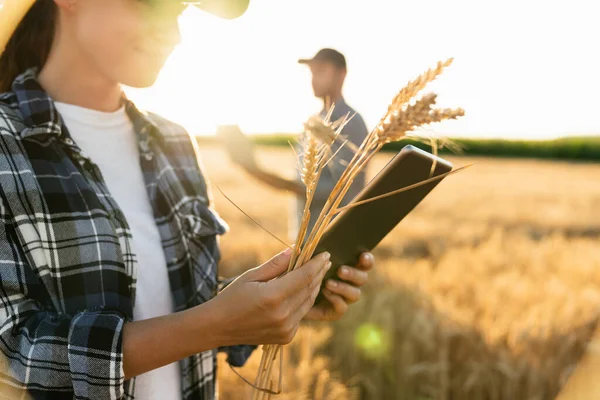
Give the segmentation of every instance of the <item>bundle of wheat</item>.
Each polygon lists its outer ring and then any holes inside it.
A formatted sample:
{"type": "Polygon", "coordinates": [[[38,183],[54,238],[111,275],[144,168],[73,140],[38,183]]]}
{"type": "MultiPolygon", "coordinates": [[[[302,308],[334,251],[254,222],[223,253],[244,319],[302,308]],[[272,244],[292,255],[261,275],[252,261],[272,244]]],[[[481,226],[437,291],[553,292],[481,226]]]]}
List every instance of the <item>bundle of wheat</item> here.
{"type": "MultiPolygon", "coordinates": [[[[302,327],[291,344],[284,348],[283,367],[286,372],[286,380],[285,391],[278,399],[283,400],[358,400],[358,388],[347,388],[341,381],[333,370],[328,357],[316,353],[318,349],[326,344],[331,335],[331,329],[318,329],[311,327],[302,327]]],[[[218,397],[222,400],[231,400],[248,399],[252,397],[252,387],[247,385],[240,385],[236,374],[225,374],[220,374],[219,380],[220,392],[218,397]]],[[[260,361],[259,357],[252,356],[244,368],[249,371],[257,369],[260,361]]],[[[223,367],[227,366],[226,356],[219,356],[219,362],[223,367]]]]}
{"type": "MultiPolygon", "coordinates": [[[[314,193],[323,170],[332,158],[336,156],[331,147],[334,142],[344,140],[340,133],[351,116],[347,116],[337,121],[331,121],[332,108],[324,119],[313,117],[305,125],[305,131],[303,135],[304,154],[301,169],[302,180],[306,187],[306,204],[288,271],[294,270],[307,262],[313,255],[320,239],[335,216],[342,210],[340,205],[355,178],[381,149],[387,143],[403,140],[407,134],[424,125],[449,119],[455,119],[465,114],[462,109],[435,109],[436,94],[428,94],[412,103],[413,99],[451,63],[452,58],[444,62],[439,62],[436,67],[427,71],[402,89],[393,100],[386,113],[374,129],[369,134],[359,148],[353,148],[354,156],[331,192],[321,212],[309,233],[310,207],[314,193]]],[[[272,378],[273,367],[278,355],[282,350],[280,345],[268,345],[263,347],[264,351],[255,383],[254,400],[265,400],[282,389],[274,391],[275,382],[272,378]]],[[[358,205],[350,203],[344,209],[358,205]]],[[[346,140],[340,146],[347,145],[346,140]]]]}

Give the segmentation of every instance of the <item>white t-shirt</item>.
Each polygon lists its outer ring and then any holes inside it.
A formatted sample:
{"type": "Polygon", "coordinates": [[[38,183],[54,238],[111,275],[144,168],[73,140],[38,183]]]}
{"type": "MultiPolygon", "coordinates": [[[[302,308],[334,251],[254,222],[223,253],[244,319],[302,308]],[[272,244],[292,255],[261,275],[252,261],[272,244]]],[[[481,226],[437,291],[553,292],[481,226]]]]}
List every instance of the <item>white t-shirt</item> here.
{"type": "MultiPolygon", "coordinates": [[[[169,284],[166,262],[158,229],[154,220],[152,207],[149,200],[139,160],[139,153],[134,128],[124,108],[112,113],[107,113],[57,102],[56,106],[74,140],[84,153],[88,157],[99,167],[110,192],[125,215],[131,229],[133,240],[133,250],[137,257],[137,283],[134,316],[134,320],[142,320],[173,313],[174,306],[169,284]]],[[[138,376],[136,380],[135,397],[139,400],[181,399],[181,383],[179,364],[174,363],[138,376]]]]}

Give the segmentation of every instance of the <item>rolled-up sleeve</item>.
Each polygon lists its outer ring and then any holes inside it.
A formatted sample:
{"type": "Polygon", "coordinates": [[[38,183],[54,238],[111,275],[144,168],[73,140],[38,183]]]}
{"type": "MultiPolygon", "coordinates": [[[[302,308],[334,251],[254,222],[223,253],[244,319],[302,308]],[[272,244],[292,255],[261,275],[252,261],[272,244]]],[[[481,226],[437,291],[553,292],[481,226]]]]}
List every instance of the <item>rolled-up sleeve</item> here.
{"type": "Polygon", "coordinates": [[[76,397],[91,398],[103,398],[108,395],[112,398],[120,398],[123,394],[124,373],[123,369],[122,330],[125,322],[122,316],[107,312],[84,312],[75,316],[71,321],[68,339],[68,352],[70,372],[76,397]]]}
{"type": "Polygon", "coordinates": [[[42,288],[39,279],[26,260],[19,246],[10,240],[5,223],[0,220],[0,307],[2,322],[0,326],[0,350],[4,358],[0,372],[0,395],[20,391],[26,391],[39,398],[56,398],[49,394],[68,396],[73,393],[76,399],[121,399],[124,393],[124,380],[122,342],[122,331],[126,318],[118,312],[106,310],[83,311],[74,315],[59,314],[40,303],[36,296],[42,288]]]}
{"type": "Polygon", "coordinates": [[[243,367],[254,351],[258,347],[254,345],[237,345],[235,346],[231,346],[223,347],[219,348],[219,352],[227,353],[227,361],[231,366],[238,367],[243,367]]]}

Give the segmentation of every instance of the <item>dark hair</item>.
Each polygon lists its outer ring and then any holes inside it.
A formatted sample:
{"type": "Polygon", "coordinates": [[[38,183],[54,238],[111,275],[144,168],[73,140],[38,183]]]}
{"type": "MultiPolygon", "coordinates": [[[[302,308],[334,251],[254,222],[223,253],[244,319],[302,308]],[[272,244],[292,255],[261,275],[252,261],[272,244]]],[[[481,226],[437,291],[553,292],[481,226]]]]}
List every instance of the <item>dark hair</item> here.
{"type": "Polygon", "coordinates": [[[14,79],[28,68],[35,67],[41,68],[47,61],[53,41],[58,15],[57,8],[53,0],[37,0],[19,24],[8,42],[4,52],[0,57],[0,93],[10,91],[14,79]]]}

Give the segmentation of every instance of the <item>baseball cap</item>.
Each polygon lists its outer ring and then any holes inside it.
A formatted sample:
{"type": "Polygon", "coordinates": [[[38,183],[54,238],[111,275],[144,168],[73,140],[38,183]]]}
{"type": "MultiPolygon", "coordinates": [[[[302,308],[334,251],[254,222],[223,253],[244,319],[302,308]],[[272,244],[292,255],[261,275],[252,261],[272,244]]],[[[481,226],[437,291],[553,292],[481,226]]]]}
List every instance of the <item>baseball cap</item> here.
{"type": "Polygon", "coordinates": [[[347,68],[346,60],[344,55],[338,51],[330,48],[325,48],[318,51],[314,57],[310,59],[302,59],[298,60],[298,63],[303,64],[309,64],[315,62],[327,62],[331,63],[340,68],[347,68]]]}
{"type": "MultiPolygon", "coordinates": [[[[239,17],[245,13],[249,6],[250,0],[203,0],[201,1],[180,1],[180,2],[193,5],[209,13],[225,19],[234,19],[239,17]]],[[[173,0],[178,1],[180,0],[173,0]]]]}
{"type": "MultiPolygon", "coordinates": [[[[0,5],[0,54],[2,53],[6,45],[20,22],[36,0],[4,0],[0,5]]],[[[243,15],[248,8],[250,0],[210,0],[192,1],[170,0],[193,5],[207,12],[219,17],[226,19],[234,19],[243,15]]]]}

